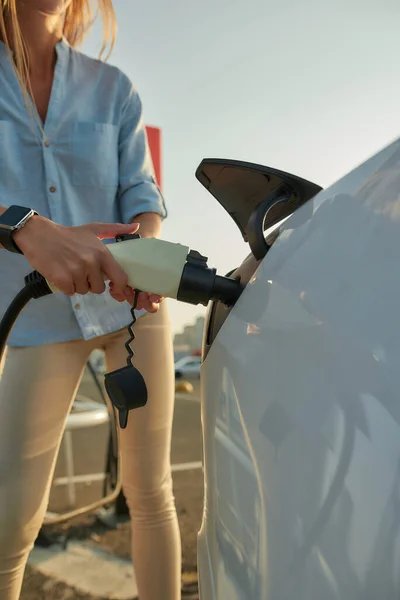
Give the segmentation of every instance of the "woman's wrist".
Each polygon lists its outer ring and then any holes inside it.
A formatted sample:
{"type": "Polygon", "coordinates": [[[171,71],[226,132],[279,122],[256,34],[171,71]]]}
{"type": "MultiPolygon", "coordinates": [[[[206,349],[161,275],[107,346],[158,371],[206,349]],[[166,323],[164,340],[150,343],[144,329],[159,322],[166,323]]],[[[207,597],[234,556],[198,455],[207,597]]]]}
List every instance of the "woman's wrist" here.
{"type": "MultiPolygon", "coordinates": [[[[38,215],[36,211],[29,208],[16,205],[12,205],[9,207],[0,206],[0,215],[1,243],[0,248],[5,248],[9,251],[14,252],[24,253],[16,241],[19,236],[20,232],[25,231],[29,225],[38,215]]],[[[21,239],[25,239],[24,235],[21,239]]]]}
{"type": "Polygon", "coordinates": [[[161,233],[162,225],[162,219],[160,215],[156,213],[142,213],[142,214],[135,216],[133,220],[135,223],[139,223],[140,226],[138,232],[142,237],[159,237],[161,233]]]}
{"type": "Polygon", "coordinates": [[[24,248],[28,245],[29,247],[32,236],[36,239],[38,225],[39,225],[48,220],[43,217],[39,215],[35,214],[29,220],[22,228],[14,233],[13,236],[14,241],[24,254],[24,248]]]}

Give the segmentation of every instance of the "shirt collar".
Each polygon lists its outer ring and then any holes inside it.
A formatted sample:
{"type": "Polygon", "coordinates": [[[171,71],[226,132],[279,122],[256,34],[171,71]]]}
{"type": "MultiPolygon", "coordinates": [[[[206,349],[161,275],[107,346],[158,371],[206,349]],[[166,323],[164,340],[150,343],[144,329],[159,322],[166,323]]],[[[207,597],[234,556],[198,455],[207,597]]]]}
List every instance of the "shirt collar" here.
{"type": "Polygon", "coordinates": [[[56,44],[56,49],[57,59],[58,63],[64,64],[67,59],[68,58],[71,47],[69,43],[65,37],[63,36],[61,40],[56,44]]]}
{"type": "Polygon", "coordinates": [[[66,37],[64,36],[63,36],[56,45],[56,51],[59,52],[64,52],[70,49],[71,46],[70,45],[66,37]]]}
{"type": "MultiPolygon", "coordinates": [[[[63,36],[60,41],[56,45],[56,52],[58,58],[65,56],[71,47],[67,39],[63,36]]],[[[0,62],[4,57],[8,56],[8,50],[6,44],[0,40],[0,62]]],[[[11,55],[15,54],[11,49],[11,55]]]]}
{"type": "Polygon", "coordinates": [[[8,52],[7,47],[0,39],[0,64],[4,58],[8,56],[8,52]]]}

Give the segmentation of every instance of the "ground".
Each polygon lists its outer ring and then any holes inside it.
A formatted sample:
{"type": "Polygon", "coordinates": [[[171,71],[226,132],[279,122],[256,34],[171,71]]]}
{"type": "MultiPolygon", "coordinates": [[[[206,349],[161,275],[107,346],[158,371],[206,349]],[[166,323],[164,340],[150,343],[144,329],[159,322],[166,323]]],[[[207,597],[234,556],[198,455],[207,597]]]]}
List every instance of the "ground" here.
{"type": "MultiPolygon", "coordinates": [[[[174,489],[182,538],[184,592],[182,598],[193,600],[198,598],[197,587],[196,540],[201,521],[203,494],[203,474],[201,468],[174,471],[174,489]]],[[[194,393],[190,395],[177,394],[174,424],[172,454],[172,465],[179,465],[201,461],[201,433],[198,385],[194,385],[194,393]]],[[[117,529],[109,529],[100,523],[91,515],[50,530],[51,534],[66,535],[73,540],[81,540],[90,545],[106,550],[114,556],[125,559],[129,557],[130,549],[130,530],[128,522],[119,525],[117,529]]],[[[83,593],[61,582],[44,576],[29,564],[25,576],[21,600],[106,600],[107,596],[99,596],[83,593]]],[[[80,392],[88,397],[97,398],[97,392],[90,377],[86,376],[83,381],[80,392]]],[[[61,501],[61,494],[65,492],[61,488],[54,491],[54,502],[61,501]]],[[[78,499],[82,501],[82,490],[78,495],[78,499]]],[[[91,445],[92,449],[97,438],[93,438],[91,445]]],[[[82,454],[78,449],[77,453],[81,458],[82,454]]],[[[77,471],[80,464],[76,461],[77,471]]],[[[76,443],[80,445],[79,436],[76,443]]]]}

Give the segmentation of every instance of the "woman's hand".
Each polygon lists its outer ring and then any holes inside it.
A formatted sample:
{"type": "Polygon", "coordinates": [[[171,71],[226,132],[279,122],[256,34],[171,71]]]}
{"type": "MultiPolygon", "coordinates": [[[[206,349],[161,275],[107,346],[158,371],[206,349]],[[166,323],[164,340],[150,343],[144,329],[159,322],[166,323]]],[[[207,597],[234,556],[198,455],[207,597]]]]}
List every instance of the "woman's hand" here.
{"type": "MultiPolygon", "coordinates": [[[[161,230],[161,225],[162,221],[160,215],[153,213],[144,213],[135,218],[140,227],[140,233],[141,237],[159,237],[161,230]]],[[[140,292],[137,305],[138,310],[144,309],[148,312],[155,313],[159,310],[159,305],[165,299],[158,295],[146,292],[140,292]]],[[[110,293],[113,298],[120,302],[127,301],[133,306],[135,291],[130,287],[128,285],[122,293],[116,289],[114,285],[110,282],[110,293]]]]}
{"type": "Polygon", "coordinates": [[[83,294],[90,292],[101,295],[105,290],[105,280],[110,280],[114,293],[123,294],[126,290],[128,279],[126,274],[104,244],[99,240],[114,238],[118,235],[133,233],[139,228],[138,224],[134,223],[128,225],[95,223],[76,227],[65,227],[39,216],[33,216],[23,228],[14,235],[15,241],[33,268],[43,275],[48,281],[66,295],[71,296],[76,293],[83,294]]]}
{"type": "MultiPolygon", "coordinates": [[[[165,299],[158,295],[145,292],[140,292],[136,308],[139,310],[143,309],[150,313],[154,313],[158,312],[160,303],[165,299]]],[[[112,283],[110,283],[110,293],[113,298],[119,302],[128,301],[132,306],[134,302],[135,292],[131,287],[127,286],[124,292],[120,293],[116,292],[114,287],[112,283]]]]}

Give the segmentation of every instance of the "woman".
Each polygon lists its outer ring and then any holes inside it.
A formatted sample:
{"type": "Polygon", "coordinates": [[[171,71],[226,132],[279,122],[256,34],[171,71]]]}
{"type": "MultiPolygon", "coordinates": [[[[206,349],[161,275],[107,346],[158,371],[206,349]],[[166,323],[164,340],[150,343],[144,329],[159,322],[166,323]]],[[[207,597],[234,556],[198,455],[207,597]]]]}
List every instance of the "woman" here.
{"type": "MultiPolygon", "coordinates": [[[[14,237],[13,243],[26,256],[0,251],[0,263],[3,285],[0,300],[1,315],[33,265],[66,294],[51,295],[29,305],[13,330],[0,382],[0,600],[18,600],[25,564],[44,517],[55,463],[64,425],[88,357],[94,348],[104,348],[109,371],[125,365],[126,326],[130,320],[129,304],[134,292],[126,286],[126,277],[100,239],[135,230],[139,223],[141,236],[157,236],[166,213],[163,200],[154,180],[138,95],[126,77],[115,68],[89,58],[72,49],[83,38],[91,22],[88,0],[0,0],[0,198],[1,212],[11,205],[28,206],[37,212],[14,237]],[[110,280],[112,299],[104,290],[104,280],[110,280]],[[105,225],[121,222],[127,225],[105,225]]],[[[171,337],[165,308],[157,297],[142,293],[139,306],[157,314],[141,316],[136,327],[135,362],[145,378],[149,393],[148,405],[130,415],[127,429],[120,431],[122,478],[132,522],[132,555],[141,600],[177,600],[180,596],[180,540],[173,495],[169,455],[173,406],[173,378],[171,337]]],[[[114,16],[111,0],[98,0],[107,42],[113,42],[114,16]]]]}

